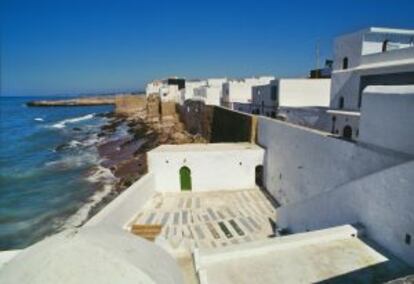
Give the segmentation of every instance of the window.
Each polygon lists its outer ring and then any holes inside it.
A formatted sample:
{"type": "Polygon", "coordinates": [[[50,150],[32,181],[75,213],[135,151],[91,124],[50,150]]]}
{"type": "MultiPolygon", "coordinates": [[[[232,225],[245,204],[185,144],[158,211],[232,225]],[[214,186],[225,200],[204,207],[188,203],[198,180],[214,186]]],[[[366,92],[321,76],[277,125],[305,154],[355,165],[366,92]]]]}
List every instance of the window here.
{"type": "Polygon", "coordinates": [[[384,40],[382,44],[382,52],[386,52],[388,48],[388,46],[389,40],[384,40]]]}
{"type": "Polygon", "coordinates": [[[348,57],[344,57],[342,61],[342,69],[348,69],[348,57]]]}
{"type": "Polygon", "coordinates": [[[339,100],[339,109],[343,109],[344,107],[344,97],[341,96],[339,100]]]}
{"type": "Polygon", "coordinates": [[[411,243],[411,235],[410,234],[406,234],[405,237],[405,243],[408,245],[412,244],[411,243]]]}
{"type": "Polygon", "coordinates": [[[276,101],[277,99],[277,86],[271,86],[271,99],[272,101],[276,101]]]}

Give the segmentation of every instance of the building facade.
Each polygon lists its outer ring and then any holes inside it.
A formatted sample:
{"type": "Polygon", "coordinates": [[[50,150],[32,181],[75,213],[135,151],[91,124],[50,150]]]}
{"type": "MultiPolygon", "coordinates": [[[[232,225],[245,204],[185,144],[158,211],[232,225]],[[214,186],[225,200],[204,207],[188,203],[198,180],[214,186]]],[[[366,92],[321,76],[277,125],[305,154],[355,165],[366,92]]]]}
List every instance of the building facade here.
{"type": "Polygon", "coordinates": [[[269,117],[276,117],[276,114],[279,107],[290,108],[315,107],[329,107],[330,89],[330,79],[276,79],[271,81],[269,85],[256,86],[252,88],[252,112],[256,114],[265,115],[269,117]]]}
{"type": "Polygon", "coordinates": [[[226,81],[227,83],[227,78],[210,78],[212,79],[207,79],[207,83],[204,85],[194,89],[194,99],[204,101],[205,104],[210,105],[215,105],[220,106],[221,104],[222,92],[222,86],[226,81]]]}
{"type": "Polygon", "coordinates": [[[223,84],[222,91],[222,105],[229,108],[234,109],[234,103],[251,104],[252,102],[252,87],[262,85],[269,84],[274,77],[267,76],[269,77],[247,78],[239,80],[230,80],[223,84]]]}
{"type": "Polygon", "coordinates": [[[336,39],[334,45],[334,60],[332,76],[331,95],[330,102],[332,126],[332,133],[339,134],[347,138],[357,139],[359,131],[359,114],[362,104],[362,98],[364,89],[368,86],[377,85],[407,85],[414,84],[414,30],[407,30],[371,27],[357,32],[341,36],[336,39]]]}

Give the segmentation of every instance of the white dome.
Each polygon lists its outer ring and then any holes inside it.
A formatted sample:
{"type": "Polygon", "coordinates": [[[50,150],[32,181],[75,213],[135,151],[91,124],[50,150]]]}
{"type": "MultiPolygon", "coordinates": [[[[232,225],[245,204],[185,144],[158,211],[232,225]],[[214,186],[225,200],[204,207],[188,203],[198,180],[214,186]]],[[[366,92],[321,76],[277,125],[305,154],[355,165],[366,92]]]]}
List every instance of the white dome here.
{"type": "Polygon", "coordinates": [[[46,239],[24,250],[3,267],[0,271],[0,283],[37,283],[41,284],[54,283],[172,283],[183,283],[181,272],[175,260],[166,252],[154,244],[150,242],[119,229],[102,229],[91,227],[78,230],[66,231],[46,239]]]}

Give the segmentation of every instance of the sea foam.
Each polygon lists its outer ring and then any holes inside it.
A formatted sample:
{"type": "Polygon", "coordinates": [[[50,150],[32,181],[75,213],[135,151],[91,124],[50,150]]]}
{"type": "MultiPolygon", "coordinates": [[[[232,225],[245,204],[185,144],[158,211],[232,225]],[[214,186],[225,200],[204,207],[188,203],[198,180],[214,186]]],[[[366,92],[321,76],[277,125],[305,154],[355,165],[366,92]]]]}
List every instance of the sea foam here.
{"type": "Polygon", "coordinates": [[[96,114],[89,114],[80,117],[72,118],[63,120],[52,125],[53,129],[54,128],[60,129],[65,127],[67,125],[65,124],[74,123],[81,121],[92,119],[95,115],[96,114]]]}

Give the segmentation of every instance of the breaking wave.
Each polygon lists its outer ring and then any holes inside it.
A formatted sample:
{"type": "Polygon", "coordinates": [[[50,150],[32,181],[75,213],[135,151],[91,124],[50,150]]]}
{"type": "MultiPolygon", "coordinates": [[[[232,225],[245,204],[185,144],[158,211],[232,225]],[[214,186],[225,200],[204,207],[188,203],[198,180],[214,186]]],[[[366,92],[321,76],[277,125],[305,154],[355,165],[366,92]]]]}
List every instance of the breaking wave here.
{"type": "Polygon", "coordinates": [[[95,114],[89,114],[80,117],[72,118],[63,120],[52,125],[52,128],[55,128],[60,129],[65,127],[66,125],[66,124],[79,122],[81,121],[88,120],[94,118],[95,114]]]}
{"type": "Polygon", "coordinates": [[[37,117],[39,118],[34,118],[35,121],[43,122],[45,120],[42,118],[37,117]]]}
{"type": "Polygon", "coordinates": [[[90,182],[101,185],[100,189],[96,191],[80,209],[74,214],[69,217],[64,224],[63,229],[82,226],[88,219],[91,209],[105,198],[112,191],[117,179],[110,170],[99,165],[93,173],[85,179],[90,182]]]}

